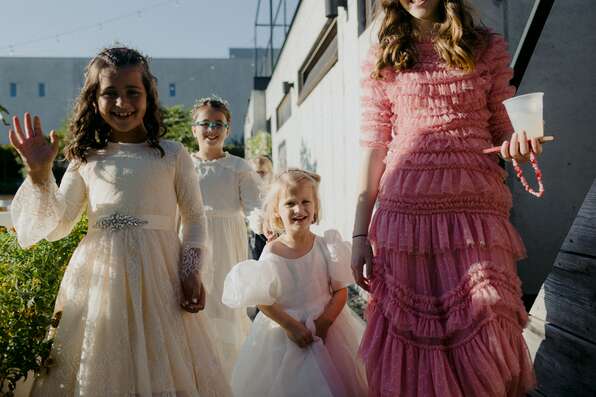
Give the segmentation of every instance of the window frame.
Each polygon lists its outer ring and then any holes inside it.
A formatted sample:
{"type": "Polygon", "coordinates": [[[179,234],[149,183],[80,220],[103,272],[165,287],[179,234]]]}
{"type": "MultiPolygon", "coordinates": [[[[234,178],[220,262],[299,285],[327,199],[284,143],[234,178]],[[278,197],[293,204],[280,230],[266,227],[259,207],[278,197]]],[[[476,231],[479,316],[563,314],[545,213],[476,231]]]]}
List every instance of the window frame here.
{"type": "Polygon", "coordinates": [[[314,44],[305,59],[298,72],[298,99],[297,104],[300,105],[319,84],[338,61],[338,28],[337,19],[335,18],[326,23],[314,44]],[[334,50],[332,54],[327,53],[329,49],[334,50]],[[313,70],[316,74],[312,74],[313,70]]]}
{"type": "Polygon", "coordinates": [[[279,131],[282,126],[291,118],[292,114],[292,106],[291,95],[289,91],[288,93],[283,96],[276,108],[276,132],[279,131]]]}
{"type": "Polygon", "coordinates": [[[382,8],[380,5],[381,1],[379,0],[358,0],[357,6],[359,15],[358,20],[358,35],[361,35],[373,22],[380,13],[382,8]]]}

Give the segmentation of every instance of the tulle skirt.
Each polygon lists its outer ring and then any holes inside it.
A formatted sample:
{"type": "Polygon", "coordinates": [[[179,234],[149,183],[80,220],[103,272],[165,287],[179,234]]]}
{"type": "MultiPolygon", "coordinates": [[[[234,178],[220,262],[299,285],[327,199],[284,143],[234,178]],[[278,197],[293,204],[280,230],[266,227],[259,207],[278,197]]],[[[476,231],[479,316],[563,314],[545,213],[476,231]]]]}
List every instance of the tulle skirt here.
{"type": "Polygon", "coordinates": [[[372,291],[367,316],[368,322],[360,350],[366,364],[371,396],[436,397],[501,397],[522,396],[535,385],[532,364],[521,332],[528,319],[521,298],[521,286],[516,270],[516,261],[525,255],[524,247],[517,233],[505,218],[494,215],[466,213],[404,214],[381,206],[372,222],[371,235],[374,251],[372,291]]]}
{"type": "Polygon", "coordinates": [[[203,315],[184,312],[180,307],[180,284],[178,273],[180,246],[176,233],[172,231],[137,229],[110,231],[91,229],[76,249],[66,270],[57,299],[55,311],[61,313],[61,320],[57,327],[51,357],[54,364],[35,379],[33,396],[93,396],[186,397],[227,396],[231,393],[212,345],[213,341],[203,315]]]}
{"type": "Polygon", "coordinates": [[[205,263],[202,273],[207,293],[206,306],[204,314],[215,336],[215,349],[221,362],[228,380],[234,366],[238,353],[249,331],[251,323],[245,309],[233,309],[226,306],[221,301],[225,277],[234,265],[248,258],[248,233],[242,213],[236,213],[226,214],[210,212],[207,217],[208,230],[211,250],[210,255],[210,260],[205,263]]]}
{"type": "MultiPolygon", "coordinates": [[[[281,327],[260,312],[255,319],[249,336],[242,348],[232,375],[232,388],[235,397],[367,397],[366,377],[362,361],[357,357],[358,343],[362,335],[363,327],[362,321],[358,318],[346,306],[330,328],[325,342],[319,339],[304,349],[295,344],[281,327]]],[[[313,322],[289,309],[288,313],[304,323],[310,328],[314,327],[313,322]]]]}

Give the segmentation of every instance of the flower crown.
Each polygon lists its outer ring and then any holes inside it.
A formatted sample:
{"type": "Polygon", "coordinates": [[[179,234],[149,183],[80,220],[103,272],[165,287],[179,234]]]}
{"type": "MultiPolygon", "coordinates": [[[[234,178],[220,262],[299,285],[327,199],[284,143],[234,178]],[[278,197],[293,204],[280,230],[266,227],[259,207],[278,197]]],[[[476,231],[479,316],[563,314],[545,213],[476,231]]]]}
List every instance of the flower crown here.
{"type": "Polygon", "coordinates": [[[207,103],[211,102],[220,103],[226,107],[228,109],[230,105],[228,101],[214,94],[210,95],[212,96],[203,97],[198,99],[195,103],[194,108],[198,107],[203,106],[207,103]]]}

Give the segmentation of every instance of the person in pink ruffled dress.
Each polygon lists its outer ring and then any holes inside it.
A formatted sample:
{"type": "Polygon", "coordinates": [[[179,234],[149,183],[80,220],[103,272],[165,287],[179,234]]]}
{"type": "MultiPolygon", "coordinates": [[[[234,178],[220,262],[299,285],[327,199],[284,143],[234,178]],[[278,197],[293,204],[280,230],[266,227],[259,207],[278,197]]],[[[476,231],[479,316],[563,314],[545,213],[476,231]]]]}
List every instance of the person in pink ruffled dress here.
{"type": "Polygon", "coordinates": [[[367,327],[359,350],[366,364],[370,396],[445,397],[472,397],[522,396],[535,385],[532,365],[522,334],[527,318],[521,298],[521,287],[515,263],[526,255],[523,242],[509,220],[512,197],[505,182],[506,172],[499,166],[497,156],[483,154],[481,150],[494,145],[501,145],[501,155],[506,159],[526,160],[531,150],[539,154],[542,148],[537,140],[528,141],[523,131],[514,133],[501,101],[512,96],[510,58],[503,37],[476,26],[463,0],[383,0],[384,18],[379,33],[379,43],[373,46],[363,66],[361,143],[364,148],[364,161],[353,236],[352,270],[357,283],[370,292],[367,327]]]}

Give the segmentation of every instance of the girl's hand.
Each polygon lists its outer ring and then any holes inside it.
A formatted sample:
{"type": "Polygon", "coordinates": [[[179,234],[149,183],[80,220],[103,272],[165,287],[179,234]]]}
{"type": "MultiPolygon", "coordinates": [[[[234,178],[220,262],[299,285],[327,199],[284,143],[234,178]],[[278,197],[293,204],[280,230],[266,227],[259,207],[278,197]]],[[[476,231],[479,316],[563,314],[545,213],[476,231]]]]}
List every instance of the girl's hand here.
{"type": "Polygon", "coordinates": [[[181,307],[185,310],[191,313],[196,313],[204,309],[206,296],[204,287],[201,280],[200,274],[199,272],[190,275],[181,281],[182,291],[182,296],[181,307]]]}
{"type": "Polygon", "coordinates": [[[500,153],[503,159],[508,160],[514,159],[519,163],[524,163],[529,160],[530,152],[533,151],[536,155],[540,155],[542,151],[542,147],[539,138],[532,138],[528,141],[527,135],[525,131],[521,131],[521,133],[513,133],[510,141],[504,141],[502,144],[500,153]]]}
{"type": "Polygon", "coordinates": [[[29,175],[34,183],[44,183],[48,178],[51,171],[53,162],[58,152],[58,138],[54,130],[50,131],[50,143],[48,143],[43,134],[40,117],[36,116],[32,119],[30,113],[24,113],[24,131],[18,117],[14,116],[12,120],[13,125],[9,132],[9,141],[18,152],[29,172],[29,175]]]}
{"type": "Polygon", "coordinates": [[[314,340],[312,333],[305,325],[298,321],[293,321],[292,324],[285,328],[285,330],[289,338],[301,348],[305,348],[309,346],[314,340]]]}
{"type": "Polygon", "coordinates": [[[334,322],[322,315],[321,316],[314,320],[314,322],[316,330],[316,335],[325,341],[326,339],[327,334],[330,327],[333,323],[334,322]]]}
{"type": "Polygon", "coordinates": [[[357,284],[365,290],[370,291],[370,281],[372,274],[372,265],[373,253],[369,242],[367,236],[359,236],[352,239],[352,252],[351,267],[354,278],[357,284]],[[366,275],[364,272],[364,266],[366,263],[366,275]]]}

